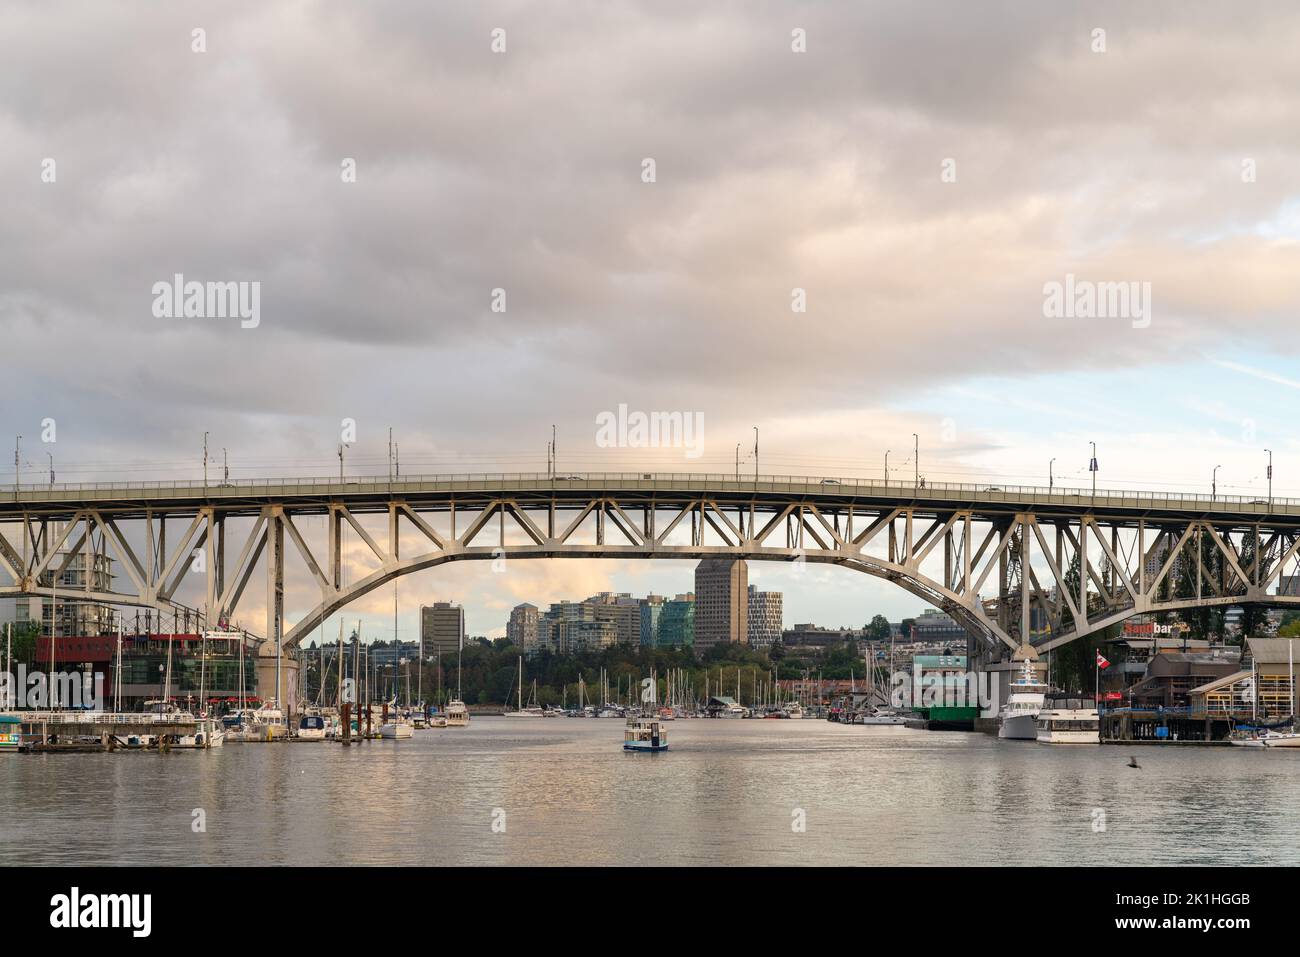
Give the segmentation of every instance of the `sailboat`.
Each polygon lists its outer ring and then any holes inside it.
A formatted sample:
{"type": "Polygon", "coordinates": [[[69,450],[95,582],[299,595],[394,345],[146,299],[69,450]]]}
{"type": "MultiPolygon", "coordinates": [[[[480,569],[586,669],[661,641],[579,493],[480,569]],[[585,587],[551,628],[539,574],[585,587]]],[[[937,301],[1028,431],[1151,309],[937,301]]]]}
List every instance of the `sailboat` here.
{"type": "MultiPolygon", "coordinates": [[[[380,726],[380,737],[386,739],[408,739],[413,737],[414,726],[402,713],[398,705],[398,677],[397,673],[398,657],[401,648],[398,636],[398,599],[396,586],[394,586],[393,606],[394,612],[393,645],[394,652],[393,667],[392,697],[390,703],[392,710],[391,717],[380,726]]],[[[409,703],[409,680],[408,682],[408,705],[409,703]]]]}
{"type": "Polygon", "coordinates": [[[467,706],[461,698],[461,655],[459,649],[458,652],[457,697],[449,701],[446,710],[446,727],[467,727],[470,721],[470,717],[467,706]]]}
{"type": "Polygon", "coordinates": [[[522,654],[519,658],[518,696],[518,709],[505,712],[506,717],[523,717],[540,718],[546,714],[541,707],[536,704],[536,681],[534,680],[528,706],[524,706],[522,696],[523,679],[522,662],[522,654]]]}

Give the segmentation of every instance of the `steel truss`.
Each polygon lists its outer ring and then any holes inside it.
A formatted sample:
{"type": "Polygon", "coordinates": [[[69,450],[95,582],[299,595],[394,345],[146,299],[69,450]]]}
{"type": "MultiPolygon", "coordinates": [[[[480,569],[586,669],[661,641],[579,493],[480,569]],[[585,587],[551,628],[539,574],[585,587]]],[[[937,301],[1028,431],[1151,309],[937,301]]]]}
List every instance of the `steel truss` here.
{"type": "Polygon", "coordinates": [[[1300,605],[1300,596],[1277,594],[1285,573],[1300,574],[1300,518],[1139,512],[1017,504],[920,502],[901,494],[864,496],[825,488],[813,494],[733,488],[694,491],[565,487],[522,481],[516,488],[476,491],[444,482],[441,488],[336,490],[319,495],[236,494],[198,504],[171,501],[82,503],[76,507],[14,502],[0,514],[0,568],[13,582],[0,586],[0,597],[53,596],[50,573],[65,571],[75,555],[99,550],[116,558],[127,587],[109,591],[59,589],[59,596],[172,610],[184,575],[202,572],[204,617],[210,622],[234,616],[260,561],[266,570],[266,636],[291,649],[332,613],[398,577],[451,561],[545,558],[696,559],[710,557],[832,564],[890,581],[949,613],[994,654],[1029,642],[1042,652],[1139,614],[1233,605],[1300,605]],[[285,629],[285,568],[295,554],[320,592],[314,607],[285,629]],[[345,531],[357,537],[377,567],[356,581],[346,581],[342,542],[345,531]],[[312,544],[302,529],[308,516],[325,518],[325,544],[312,544]],[[227,521],[235,517],[252,526],[227,542],[227,521]],[[386,517],[386,531],[374,533],[375,516],[386,517]]]}

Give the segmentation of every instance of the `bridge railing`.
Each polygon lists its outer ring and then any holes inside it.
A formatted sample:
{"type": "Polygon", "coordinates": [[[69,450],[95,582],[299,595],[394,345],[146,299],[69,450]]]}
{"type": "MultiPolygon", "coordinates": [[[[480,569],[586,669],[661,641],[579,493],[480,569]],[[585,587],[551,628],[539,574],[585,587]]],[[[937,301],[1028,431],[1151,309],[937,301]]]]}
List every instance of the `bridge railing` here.
{"type": "Polygon", "coordinates": [[[492,473],[452,473],[413,476],[275,477],[219,482],[196,480],[70,483],[13,483],[0,494],[0,501],[64,502],[82,497],[105,498],[114,493],[214,499],[237,498],[251,494],[318,495],[459,490],[484,490],[526,487],[568,489],[640,489],[693,490],[844,493],[870,497],[909,498],[917,500],[967,500],[985,502],[1056,504],[1065,506],[1142,507],[1259,513],[1300,511],[1300,499],[1262,496],[1224,495],[1148,490],[1087,489],[1056,485],[1048,487],[1014,484],[897,481],[871,478],[788,475],[737,476],[733,473],[597,472],[567,473],[554,476],[533,472],[500,472],[492,473]]]}

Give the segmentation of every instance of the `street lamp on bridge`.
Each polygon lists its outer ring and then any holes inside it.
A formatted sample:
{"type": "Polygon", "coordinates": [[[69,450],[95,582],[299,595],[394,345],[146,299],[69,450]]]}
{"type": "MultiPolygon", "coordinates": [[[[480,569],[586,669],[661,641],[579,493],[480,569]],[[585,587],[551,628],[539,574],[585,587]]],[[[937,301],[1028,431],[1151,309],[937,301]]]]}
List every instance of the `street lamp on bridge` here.
{"type": "Polygon", "coordinates": [[[1272,450],[1265,449],[1264,451],[1268,454],[1269,458],[1267,469],[1268,491],[1268,503],[1271,510],[1273,497],[1272,492],[1272,480],[1273,476],[1272,459],[1272,450]]]}
{"type": "Polygon", "coordinates": [[[914,432],[914,490],[919,487],[919,436],[914,432]]]}
{"type": "Polygon", "coordinates": [[[1054,486],[1053,465],[1056,458],[1052,458],[1049,462],[1049,490],[1051,490],[1054,486]]]}
{"type": "Polygon", "coordinates": [[[888,473],[888,463],[889,455],[891,450],[886,450],[884,457],[884,480],[887,486],[889,478],[888,473]]]}
{"type": "Polygon", "coordinates": [[[1221,466],[1217,464],[1212,471],[1212,501],[1216,500],[1217,496],[1217,472],[1221,466]]]}
{"type": "Polygon", "coordinates": [[[1089,469],[1092,474],[1092,494],[1095,498],[1096,490],[1096,475],[1099,470],[1096,454],[1096,441],[1090,443],[1092,450],[1090,461],[1089,469]]]}

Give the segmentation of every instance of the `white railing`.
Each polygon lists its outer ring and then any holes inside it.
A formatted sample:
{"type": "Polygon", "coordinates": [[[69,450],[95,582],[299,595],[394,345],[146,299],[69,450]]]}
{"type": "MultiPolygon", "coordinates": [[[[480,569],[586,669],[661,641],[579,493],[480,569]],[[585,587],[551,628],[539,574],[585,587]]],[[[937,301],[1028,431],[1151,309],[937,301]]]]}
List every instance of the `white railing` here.
{"type": "Polygon", "coordinates": [[[760,491],[798,490],[803,493],[832,494],[837,492],[865,496],[934,500],[957,499],[985,502],[1031,502],[1040,504],[1145,506],[1158,508],[1258,512],[1300,512],[1300,499],[1138,490],[1089,489],[1060,486],[1047,487],[990,483],[913,482],[881,479],[778,475],[740,476],[730,473],[584,472],[554,476],[533,472],[500,472],[404,476],[390,480],[387,476],[307,477],[244,479],[236,482],[164,481],[30,484],[0,486],[0,503],[24,501],[54,502],[78,500],[80,493],[159,493],[157,497],[222,499],[271,494],[348,494],[506,488],[525,486],[562,489],[639,489],[662,488],[683,490],[760,491]]]}

